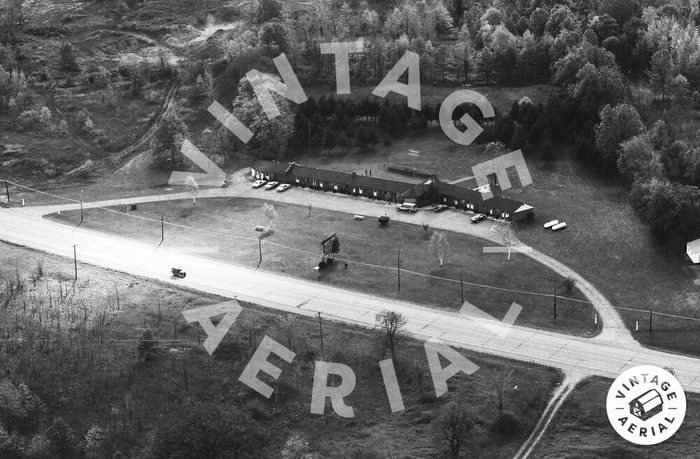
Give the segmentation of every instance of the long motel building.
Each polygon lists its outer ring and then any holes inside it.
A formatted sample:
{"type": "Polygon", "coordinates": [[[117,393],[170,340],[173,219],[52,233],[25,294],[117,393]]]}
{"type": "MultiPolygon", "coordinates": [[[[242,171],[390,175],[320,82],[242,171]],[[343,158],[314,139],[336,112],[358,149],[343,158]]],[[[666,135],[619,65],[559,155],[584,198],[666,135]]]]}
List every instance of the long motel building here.
{"type": "Polygon", "coordinates": [[[449,184],[433,178],[419,184],[405,182],[352,173],[347,173],[303,166],[296,163],[285,163],[265,161],[258,161],[251,168],[251,177],[257,180],[276,181],[300,187],[345,194],[396,203],[414,203],[419,207],[437,204],[441,204],[458,209],[481,213],[493,217],[517,222],[532,218],[534,214],[534,207],[522,202],[495,195],[485,200],[479,191],[456,185],[449,184]]]}

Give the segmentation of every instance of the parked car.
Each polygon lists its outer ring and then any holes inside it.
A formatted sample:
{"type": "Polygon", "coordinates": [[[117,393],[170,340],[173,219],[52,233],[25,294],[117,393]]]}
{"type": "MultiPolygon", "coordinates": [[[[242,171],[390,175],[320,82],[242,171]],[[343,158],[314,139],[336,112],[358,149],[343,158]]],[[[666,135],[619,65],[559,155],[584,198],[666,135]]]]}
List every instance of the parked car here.
{"type": "Polygon", "coordinates": [[[436,205],[433,209],[433,211],[437,212],[441,212],[448,209],[448,206],[446,205],[436,205]]]}
{"type": "Polygon", "coordinates": [[[401,211],[414,213],[418,211],[418,208],[416,204],[410,203],[403,203],[405,204],[400,204],[397,208],[398,211],[401,211]]]}
{"type": "Polygon", "coordinates": [[[482,214],[477,214],[470,218],[472,223],[479,223],[487,219],[486,215],[482,214]]]}
{"type": "Polygon", "coordinates": [[[253,188],[259,188],[266,184],[266,181],[264,180],[256,180],[252,185],[253,188]]]}
{"type": "Polygon", "coordinates": [[[271,190],[278,186],[279,184],[279,182],[273,181],[269,182],[265,185],[265,189],[267,190],[271,190]]]}
{"type": "Polygon", "coordinates": [[[277,188],[277,192],[283,192],[287,190],[291,187],[289,184],[280,184],[277,188]]]}

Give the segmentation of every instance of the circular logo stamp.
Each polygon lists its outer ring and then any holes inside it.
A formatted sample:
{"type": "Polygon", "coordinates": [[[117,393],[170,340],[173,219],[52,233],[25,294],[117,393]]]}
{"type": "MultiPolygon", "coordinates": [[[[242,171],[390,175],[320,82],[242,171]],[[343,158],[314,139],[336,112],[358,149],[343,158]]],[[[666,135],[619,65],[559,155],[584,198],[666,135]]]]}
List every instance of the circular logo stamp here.
{"type": "Polygon", "coordinates": [[[618,434],[630,442],[641,445],[654,445],[662,442],[674,435],[683,422],[686,411],[686,396],[680,383],[670,372],[655,366],[645,365],[628,369],[615,379],[608,392],[606,406],[609,421],[618,434]]]}

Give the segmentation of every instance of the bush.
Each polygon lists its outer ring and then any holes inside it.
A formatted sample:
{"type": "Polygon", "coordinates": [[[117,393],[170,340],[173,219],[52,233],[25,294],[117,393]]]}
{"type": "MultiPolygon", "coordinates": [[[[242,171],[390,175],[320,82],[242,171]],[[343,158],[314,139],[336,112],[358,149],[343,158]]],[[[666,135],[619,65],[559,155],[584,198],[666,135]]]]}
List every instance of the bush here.
{"type": "Polygon", "coordinates": [[[256,398],[257,399],[252,399],[246,402],[245,408],[253,419],[257,421],[266,421],[271,419],[271,414],[269,411],[260,400],[256,398]]]}
{"type": "Polygon", "coordinates": [[[514,437],[519,435],[522,429],[521,422],[519,418],[512,412],[504,411],[506,412],[501,412],[492,425],[492,430],[497,433],[506,436],[514,437]]]}
{"type": "Polygon", "coordinates": [[[18,120],[20,130],[27,130],[32,128],[36,126],[40,122],[41,118],[41,114],[36,110],[28,110],[23,112],[19,115],[18,120]]]}
{"type": "Polygon", "coordinates": [[[571,293],[576,285],[576,280],[570,277],[566,277],[562,282],[564,288],[567,293],[571,293]]]}
{"type": "Polygon", "coordinates": [[[76,71],[80,69],[77,59],[77,55],[76,51],[74,47],[71,43],[66,43],[61,46],[59,53],[59,65],[61,69],[69,71],[76,71]]]}
{"type": "Polygon", "coordinates": [[[138,344],[137,349],[139,357],[148,360],[154,357],[157,352],[158,348],[158,342],[156,338],[154,338],[153,334],[150,329],[145,329],[143,334],[138,344]]]}

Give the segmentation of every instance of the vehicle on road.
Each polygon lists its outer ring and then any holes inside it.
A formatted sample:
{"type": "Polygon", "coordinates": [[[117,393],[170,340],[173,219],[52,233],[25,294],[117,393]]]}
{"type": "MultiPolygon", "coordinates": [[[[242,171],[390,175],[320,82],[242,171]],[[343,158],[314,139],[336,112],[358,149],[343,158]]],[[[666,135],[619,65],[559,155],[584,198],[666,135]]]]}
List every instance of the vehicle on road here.
{"type": "Polygon", "coordinates": [[[284,183],[286,184],[280,184],[277,188],[277,192],[283,192],[287,190],[291,187],[291,185],[284,183]]]}
{"type": "Polygon", "coordinates": [[[482,214],[476,214],[470,219],[472,223],[477,224],[487,219],[486,215],[482,214]]]}
{"type": "Polygon", "coordinates": [[[171,268],[172,276],[178,278],[185,278],[186,274],[181,268],[171,268]]]}
{"type": "Polygon", "coordinates": [[[278,186],[280,182],[272,181],[268,183],[265,185],[265,189],[267,190],[271,190],[278,186]]]}
{"type": "Polygon", "coordinates": [[[266,184],[267,182],[264,180],[258,180],[254,182],[253,181],[252,187],[255,188],[259,188],[266,184]]]}
{"type": "Polygon", "coordinates": [[[400,204],[397,208],[398,211],[409,212],[414,213],[418,211],[418,208],[416,204],[410,203],[403,203],[405,204],[400,204]]]}

